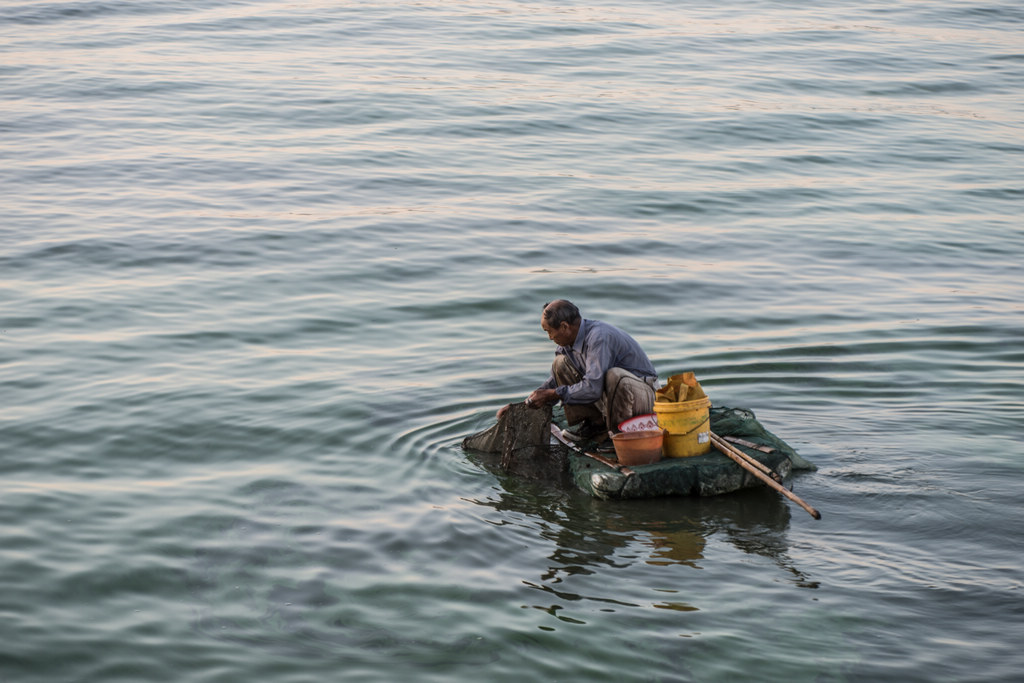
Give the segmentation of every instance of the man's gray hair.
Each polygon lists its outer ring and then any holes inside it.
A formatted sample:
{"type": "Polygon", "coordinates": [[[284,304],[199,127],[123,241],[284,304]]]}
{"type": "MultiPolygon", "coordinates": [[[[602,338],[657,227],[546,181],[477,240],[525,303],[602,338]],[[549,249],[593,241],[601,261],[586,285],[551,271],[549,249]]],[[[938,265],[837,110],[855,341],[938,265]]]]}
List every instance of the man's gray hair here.
{"type": "Polygon", "coordinates": [[[581,316],[578,308],[568,300],[560,299],[545,304],[542,315],[544,321],[552,328],[559,328],[562,322],[566,322],[573,325],[580,321],[581,316]]]}

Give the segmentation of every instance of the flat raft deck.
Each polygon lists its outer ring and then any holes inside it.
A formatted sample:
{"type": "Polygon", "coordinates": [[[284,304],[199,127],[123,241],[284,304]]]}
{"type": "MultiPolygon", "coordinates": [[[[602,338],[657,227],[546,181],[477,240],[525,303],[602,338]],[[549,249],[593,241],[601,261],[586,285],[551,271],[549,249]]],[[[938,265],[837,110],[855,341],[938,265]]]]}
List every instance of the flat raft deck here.
{"type": "MultiPolygon", "coordinates": [[[[707,454],[682,458],[666,458],[654,464],[624,467],[616,465],[613,453],[600,456],[605,462],[580,451],[594,450],[585,446],[580,450],[562,441],[568,448],[569,469],[576,487],[598,499],[630,499],[669,496],[711,496],[763,485],[756,477],[713,447],[707,454]]],[[[710,411],[710,430],[721,437],[737,437],[754,447],[732,440],[730,444],[768,467],[784,479],[794,471],[817,469],[814,465],[801,457],[787,444],[762,426],[752,411],[743,408],[713,407],[710,411]]]]}

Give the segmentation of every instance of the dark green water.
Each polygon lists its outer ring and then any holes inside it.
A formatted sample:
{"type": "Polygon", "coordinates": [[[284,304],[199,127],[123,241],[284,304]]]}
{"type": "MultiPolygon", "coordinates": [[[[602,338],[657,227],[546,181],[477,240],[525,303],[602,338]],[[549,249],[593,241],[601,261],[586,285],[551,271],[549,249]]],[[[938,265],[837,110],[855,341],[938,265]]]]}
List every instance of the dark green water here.
{"type": "Polygon", "coordinates": [[[1011,681],[1021,669],[1024,375],[1024,227],[1021,222],[1024,13],[1013,3],[824,3],[809,9],[762,2],[692,3],[179,2],[0,2],[0,184],[4,189],[0,227],[0,597],[0,681],[908,681],[1011,681]],[[795,491],[824,513],[818,522],[768,490],[719,497],[607,503],[553,485],[510,478],[457,444],[545,379],[553,348],[539,327],[540,305],[558,296],[633,333],[663,376],[692,369],[716,404],[746,407],[820,469],[794,479],[795,491]]]}

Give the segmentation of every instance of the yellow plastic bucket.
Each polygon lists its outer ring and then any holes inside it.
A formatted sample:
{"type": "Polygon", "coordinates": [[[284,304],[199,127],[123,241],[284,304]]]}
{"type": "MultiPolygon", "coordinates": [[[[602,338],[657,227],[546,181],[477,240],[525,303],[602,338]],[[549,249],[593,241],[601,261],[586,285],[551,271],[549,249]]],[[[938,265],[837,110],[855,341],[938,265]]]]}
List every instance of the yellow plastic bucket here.
{"type": "Polygon", "coordinates": [[[676,458],[701,455],[711,450],[709,411],[711,400],[705,397],[694,400],[681,402],[655,402],[654,411],[658,419],[658,425],[667,431],[663,444],[664,456],[676,458]]]}

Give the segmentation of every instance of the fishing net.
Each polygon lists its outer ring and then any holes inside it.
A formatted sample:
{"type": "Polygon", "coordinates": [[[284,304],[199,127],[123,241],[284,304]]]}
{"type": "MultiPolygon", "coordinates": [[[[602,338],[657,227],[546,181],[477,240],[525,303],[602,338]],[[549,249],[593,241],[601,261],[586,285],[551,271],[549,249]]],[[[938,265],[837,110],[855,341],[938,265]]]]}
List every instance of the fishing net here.
{"type": "Polygon", "coordinates": [[[552,420],[552,410],[550,406],[531,408],[524,403],[516,403],[510,405],[494,426],[465,438],[462,444],[464,449],[501,455],[500,465],[503,470],[521,476],[538,479],[555,479],[567,470],[568,463],[563,449],[552,448],[550,427],[552,420]]]}

